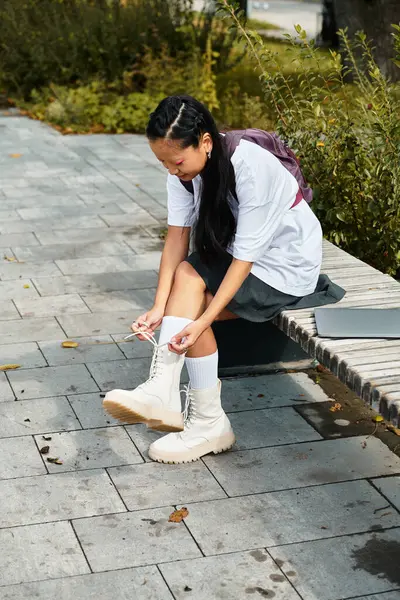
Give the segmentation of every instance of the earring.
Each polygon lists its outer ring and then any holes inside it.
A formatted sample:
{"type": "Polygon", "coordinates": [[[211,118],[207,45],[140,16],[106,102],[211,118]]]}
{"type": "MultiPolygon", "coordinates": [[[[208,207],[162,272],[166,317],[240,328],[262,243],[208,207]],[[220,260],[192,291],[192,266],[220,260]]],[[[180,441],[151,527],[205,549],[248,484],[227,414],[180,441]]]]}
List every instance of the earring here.
{"type": "Polygon", "coordinates": [[[211,152],[210,150],[207,154],[209,160],[210,158],[211,160],[211,152]]]}

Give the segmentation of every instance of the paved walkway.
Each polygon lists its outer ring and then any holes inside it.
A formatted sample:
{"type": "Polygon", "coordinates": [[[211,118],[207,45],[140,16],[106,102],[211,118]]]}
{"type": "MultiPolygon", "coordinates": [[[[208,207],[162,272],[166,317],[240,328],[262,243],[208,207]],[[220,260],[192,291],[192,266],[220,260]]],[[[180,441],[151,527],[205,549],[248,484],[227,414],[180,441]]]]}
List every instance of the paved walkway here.
{"type": "Polygon", "coordinates": [[[377,439],[356,437],[326,440],[301,415],[301,405],[329,401],[321,389],[302,373],[269,375],[224,381],[223,400],[239,440],[234,451],[188,465],[168,466],[150,462],[145,451],[155,435],[141,425],[122,427],[103,414],[100,393],[115,386],[132,388],[144,379],[149,367],[150,349],[140,342],[120,343],[135,315],[151,305],[160,253],[159,229],[165,218],[164,176],[141,136],[62,136],[42,124],[19,117],[0,117],[0,243],[1,251],[0,272],[0,364],[19,363],[20,369],[0,374],[0,599],[149,600],[255,600],[263,598],[278,600],[400,599],[400,460],[377,439]],[[180,524],[167,522],[172,510],[186,505],[190,515],[180,524]],[[61,349],[60,342],[67,338],[80,341],[77,349],[61,349]],[[59,458],[62,464],[49,463],[48,458],[59,458]],[[39,453],[43,446],[50,446],[48,454],[39,453]]]}

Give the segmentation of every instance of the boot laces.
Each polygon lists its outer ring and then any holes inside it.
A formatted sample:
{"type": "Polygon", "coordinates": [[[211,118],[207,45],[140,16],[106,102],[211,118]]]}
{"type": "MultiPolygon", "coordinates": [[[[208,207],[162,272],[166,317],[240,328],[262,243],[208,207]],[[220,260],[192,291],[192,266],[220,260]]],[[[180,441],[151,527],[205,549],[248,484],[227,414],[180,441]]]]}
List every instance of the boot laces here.
{"type": "Polygon", "coordinates": [[[151,381],[161,372],[163,364],[159,359],[159,349],[168,344],[169,343],[159,345],[155,337],[152,333],[144,332],[135,332],[128,337],[133,337],[137,335],[142,335],[154,346],[154,351],[150,367],[150,374],[148,379],[146,383],[151,381]]]}
{"type": "MultiPolygon", "coordinates": [[[[180,392],[186,394],[184,411],[183,412],[183,417],[185,430],[192,426],[197,415],[196,406],[192,389],[190,383],[184,387],[180,392]]],[[[183,431],[179,434],[182,435],[183,431]]]]}

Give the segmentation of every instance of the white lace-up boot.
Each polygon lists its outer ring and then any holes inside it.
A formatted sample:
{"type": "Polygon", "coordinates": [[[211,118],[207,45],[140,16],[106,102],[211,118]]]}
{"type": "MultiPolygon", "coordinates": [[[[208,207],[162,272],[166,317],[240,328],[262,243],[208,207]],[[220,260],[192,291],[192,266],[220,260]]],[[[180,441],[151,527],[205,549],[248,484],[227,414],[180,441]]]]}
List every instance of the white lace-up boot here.
{"type": "Polygon", "coordinates": [[[102,404],[106,411],[115,418],[128,423],[146,422],[148,426],[159,431],[182,431],[184,422],[181,404],[180,389],[180,377],[184,362],[184,356],[169,351],[168,344],[159,346],[151,334],[147,334],[149,340],[155,346],[148,380],[133,390],[124,390],[116,389],[107,393],[102,404]]]}
{"type": "Polygon", "coordinates": [[[219,379],[217,385],[213,388],[197,390],[193,389],[189,386],[185,389],[187,396],[186,400],[184,430],[179,433],[171,433],[157,440],[150,445],[149,455],[152,460],[165,463],[177,463],[192,462],[209,453],[217,454],[231,448],[235,441],[235,437],[230,422],[221,405],[221,383],[219,379]]]}

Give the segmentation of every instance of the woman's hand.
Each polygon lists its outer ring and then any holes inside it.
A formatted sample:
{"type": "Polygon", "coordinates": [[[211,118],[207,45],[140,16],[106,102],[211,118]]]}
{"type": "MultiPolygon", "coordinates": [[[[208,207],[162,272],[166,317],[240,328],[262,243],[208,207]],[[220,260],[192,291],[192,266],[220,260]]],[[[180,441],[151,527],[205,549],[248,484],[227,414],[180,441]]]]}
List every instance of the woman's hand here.
{"type": "Polygon", "coordinates": [[[170,342],[168,346],[170,351],[174,352],[178,354],[184,354],[188,349],[192,347],[200,336],[208,327],[208,325],[204,323],[198,319],[199,320],[194,321],[188,325],[180,332],[171,338],[170,342]]]}
{"type": "MultiPolygon", "coordinates": [[[[153,334],[157,328],[161,324],[164,314],[165,310],[155,306],[147,312],[138,317],[131,326],[131,328],[134,333],[141,332],[153,334]]],[[[142,335],[135,336],[142,341],[148,341],[148,338],[142,335]]]]}

